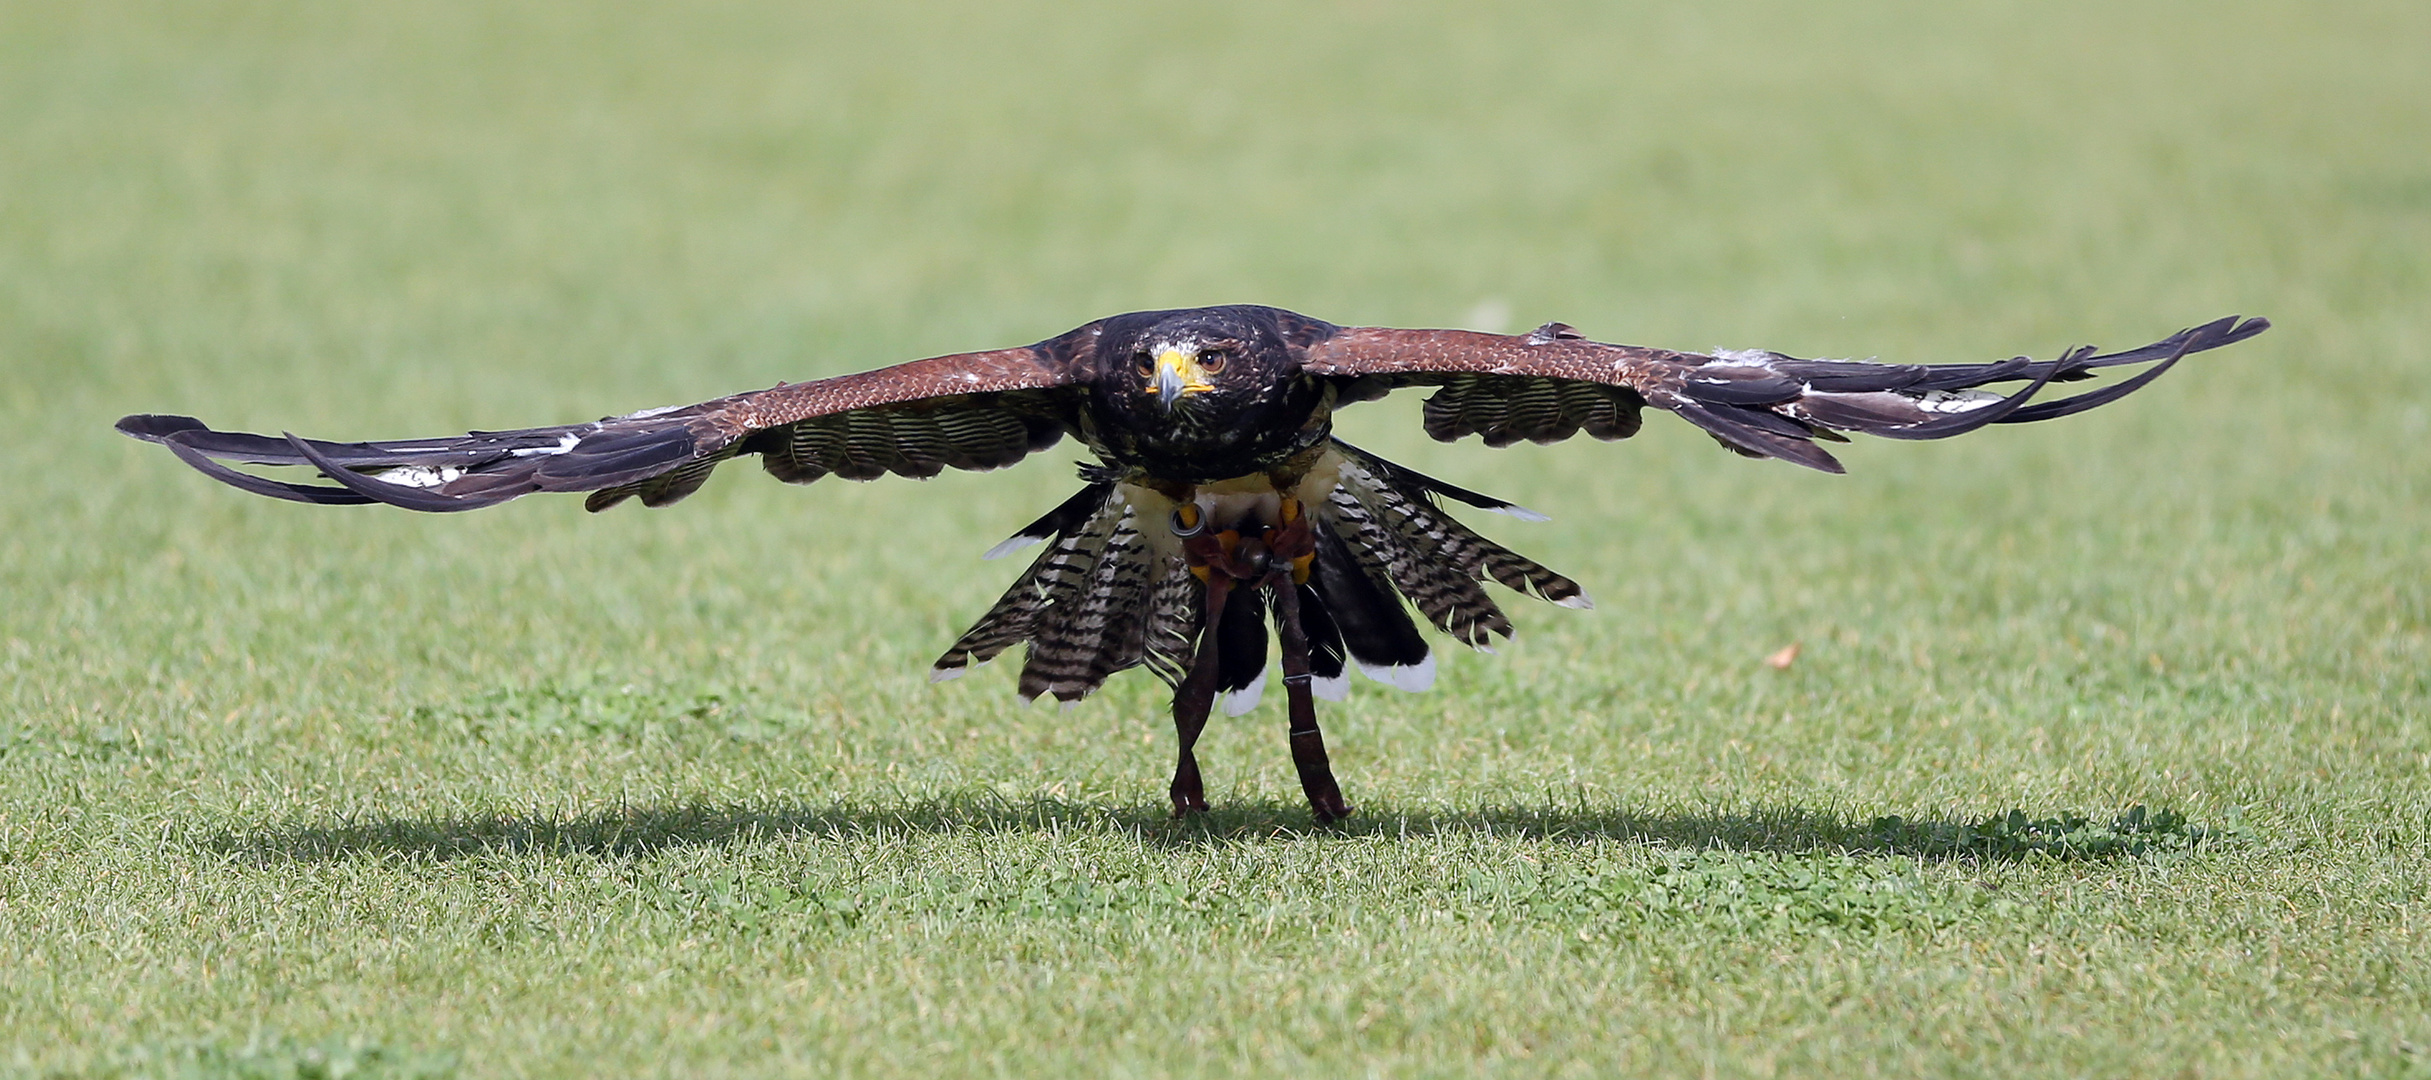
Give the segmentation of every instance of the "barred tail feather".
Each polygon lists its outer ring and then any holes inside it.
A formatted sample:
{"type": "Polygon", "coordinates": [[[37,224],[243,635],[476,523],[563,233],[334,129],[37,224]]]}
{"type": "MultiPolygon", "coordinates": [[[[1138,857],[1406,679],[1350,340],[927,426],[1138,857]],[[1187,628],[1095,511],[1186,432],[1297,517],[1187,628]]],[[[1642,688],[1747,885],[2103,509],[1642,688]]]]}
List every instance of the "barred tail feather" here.
{"type": "Polygon", "coordinates": [[[1150,585],[1151,552],[1133,524],[1130,507],[1117,497],[1089,527],[1103,538],[1083,572],[1062,580],[1035,614],[1018,691],[1026,701],[1048,694],[1063,702],[1077,701],[1097,689],[1113,673],[1141,663],[1144,650],[1145,604],[1150,585]]]}
{"type": "MultiPolygon", "coordinates": [[[[934,663],[932,679],[951,679],[1021,643],[1028,646],[1018,690],[1026,701],[1049,695],[1069,703],[1091,694],[1116,672],[1143,665],[1171,686],[1184,682],[1208,633],[1219,645],[1217,687],[1234,715],[1257,705],[1269,669],[1274,597],[1261,587],[1239,587],[1214,628],[1202,628],[1205,587],[1176,553],[1152,546],[1120,485],[1098,481],[1016,534],[1048,546],[985,615],[934,663]]],[[[1481,649],[1512,633],[1511,623],[1484,587],[1490,581],[1563,606],[1591,606],[1576,583],[1474,533],[1434,505],[1441,483],[1339,446],[1338,484],[1311,513],[1316,549],[1310,580],[1298,586],[1314,691],[1332,700],[1344,695],[1349,667],[1406,690],[1428,689],[1435,671],[1433,655],[1409,608],[1464,644],[1481,649]]],[[[1462,491],[1463,501],[1500,502],[1462,491]]]]}
{"type": "Polygon", "coordinates": [[[1404,595],[1435,628],[1469,641],[1461,631],[1473,626],[1490,631],[1498,626],[1507,631],[1508,625],[1497,606],[1453,567],[1429,559],[1418,541],[1397,526],[1373,489],[1359,490],[1346,468],[1343,484],[1330,496],[1329,515],[1361,569],[1404,595]]]}
{"type": "MultiPolygon", "coordinates": [[[[1016,535],[1052,541],[988,612],[933,664],[932,681],[952,680],[1019,643],[1029,646],[1017,689],[1025,701],[1048,695],[1069,703],[1093,693],[1111,674],[1145,663],[1172,663],[1175,610],[1196,603],[1195,594],[1177,598],[1173,578],[1196,585],[1178,558],[1155,552],[1138,530],[1133,509],[1112,483],[1095,483],[1016,535]]],[[[1182,633],[1196,633],[1195,618],[1182,633]]],[[[1181,644],[1186,667],[1188,642],[1181,644]]]]}
{"type": "Polygon", "coordinates": [[[1106,613],[1101,604],[1109,585],[1103,578],[1107,552],[1127,509],[1119,499],[1109,498],[1086,524],[1062,539],[1040,580],[1025,636],[1029,647],[1017,690],[1025,701],[1053,691],[1059,700],[1075,700],[1088,690],[1088,653],[1104,630],[1106,613]]]}
{"type": "MultiPolygon", "coordinates": [[[[1346,529],[1338,511],[1317,514],[1315,536],[1317,548],[1310,585],[1340,633],[1346,655],[1365,672],[1383,682],[1399,685],[1399,680],[1381,672],[1415,671],[1430,660],[1430,646],[1411,618],[1381,557],[1354,546],[1356,529],[1346,529]]],[[[1390,542],[1371,535],[1369,542],[1390,542]]]]}
{"type": "Polygon", "coordinates": [[[1151,570],[1153,585],[1150,592],[1144,646],[1144,661],[1158,678],[1170,687],[1178,688],[1196,659],[1196,642],[1203,609],[1204,585],[1189,572],[1180,556],[1163,556],[1162,566],[1151,570]]]}
{"type": "Polygon", "coordinates": [[[974,667],[993,660],[1005,650],[1027,640],[1047,591],[1045,584],[1054,567],[1079,556],[1080,539],[1068,535],[1047,550],[1043,551],[987,612],[932,664],[931,682],[942,682],[961,677],[974,667]]]}
{"type": "Polygon", "coordinates": [[[1407,598],[1432,625],[1472,648],[1488,649],[1494,636],[1509,637],[1513,631],[1507,616],[1481,586],[1488,580],[1564,606],[1589,607],[1591,603],[1576,583],[1476,534],[1434,505],[1425,478],[1345,446],[1340,481],[1321,513],[1316,584],[1339,623],[1348,655],[1365,670],[1397,685],[1431,680],[1432,664],[1394,593],[1407,598]]]}

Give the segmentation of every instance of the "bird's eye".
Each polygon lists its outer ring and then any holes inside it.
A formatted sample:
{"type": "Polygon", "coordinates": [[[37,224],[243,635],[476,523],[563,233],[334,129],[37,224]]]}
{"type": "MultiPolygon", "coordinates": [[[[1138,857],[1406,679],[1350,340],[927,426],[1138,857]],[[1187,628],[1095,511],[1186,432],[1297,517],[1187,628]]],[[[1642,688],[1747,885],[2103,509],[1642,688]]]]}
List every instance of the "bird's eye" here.
{"type": "Polygon", "coordinates": [[[1224,368],[1226,361],[1226,354],[1219,351],[1208,351],[1200,354],[1198,358],[1199,365],[1204,372],[1210,374],[1220,373],[1224,368]]]}
{"type": "Polygon", "coordinates": [[[1134,359],[1138,370],[1143,378],[1153,377],[1155,367],[1152,356],[1147,352],[1143,351],[1136,354],[1134,359]]]}

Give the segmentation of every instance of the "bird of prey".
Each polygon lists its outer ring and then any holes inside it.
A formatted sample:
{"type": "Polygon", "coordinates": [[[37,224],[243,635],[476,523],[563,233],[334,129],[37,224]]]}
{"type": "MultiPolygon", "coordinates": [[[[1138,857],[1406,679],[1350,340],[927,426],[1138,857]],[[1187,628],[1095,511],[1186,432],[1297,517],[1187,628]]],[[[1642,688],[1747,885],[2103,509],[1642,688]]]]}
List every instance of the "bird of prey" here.
{"type": "Polygon", "coordinates": [[[1427,688],[1435,661],[1411,613],[1472,648],[1513,632],[1486,581],[1572,608],[1591,606],[1580,585],[1476,534],[1440,508],[1438,499],[1534,519],[1530,511],[1390,463],[1333,435],[1335,411],[1407,387],[1428,387],[1423,428],[1438,441],[1478,435],[1488,446],[1634,435],[1646,405],[1676,413],[1734,452],[1840,473],[1824,442],[1855,432],[1900,439],[1943,439],[1993,424],[2052,420],[2111,402],[2148,384],[2186,355],[2240,342],[2268,328],[2265,319],[2222,318],[2127,352],[2074,348],[2053,359],[1928,366],[1803,358],[1756,350],[1702,354],[1596,342],[1557,322],[1523,335],[1339,326],[1271,306],[1222,306],[1116,314],[1029,346],[953,355],[570,425],[398,441],[342,443],[217,431],[188,416],[129,415],[119,430],[162,445],[205,475],[255,494],[320,505],[377,503],[434,513],[490,506],[534,492],[586,492],[593,512],[630,500],[661,507],[693,493],[720,462],[748,454],[787,483],[1002,468],[1073,436],[1096,458],[1079,470],[1085,486],[989,554],[1047,545],[994,605],[933,664],[933,679],[954,678],[1020,644],[1028,647],[1017,685],[1023,698],[1082,699],[1114,673],[1143,664],[1172,687],[1179,762],[1168,792],[1177,816],[1208,808],[1193,747],[1219,693],[1236,715],[1254,705],[1267,676],[1269,621],[1279,636],[1290,750],[1315,818],[1328,823],[1351,813],[1330,770],[1312,698],[1342,699],[1350,666],[1404,690],[1427,688]],[[2150,364],[2135,376],[2057,400],[2034,401],[2048,385],[2131,364],[2150,364]],[[288,483],[226,464],[310,466],[336,485],[288,483]],[[1979,387],[2022,382],[2005,395],[1979,387]]]}

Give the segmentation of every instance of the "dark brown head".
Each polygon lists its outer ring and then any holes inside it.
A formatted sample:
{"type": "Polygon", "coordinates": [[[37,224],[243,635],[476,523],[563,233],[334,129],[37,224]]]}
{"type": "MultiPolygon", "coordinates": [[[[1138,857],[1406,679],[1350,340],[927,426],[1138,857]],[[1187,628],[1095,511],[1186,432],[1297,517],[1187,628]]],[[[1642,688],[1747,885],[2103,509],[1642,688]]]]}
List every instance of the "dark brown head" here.
{"type": "Polygon", "coordinates": [[[1257,457],[1294,440],[1322,401],[1322,385],[1302,375],[1299,357],[1308,345],[1333,333],[1333,326],[1277,309],[1249,305],[1126,314],[1105,321],[1097,341],[1096,415],[1105,441],[1157,464],[1191,459],[1193,470],[1232,468],[1231,458],[1257,457]]]}

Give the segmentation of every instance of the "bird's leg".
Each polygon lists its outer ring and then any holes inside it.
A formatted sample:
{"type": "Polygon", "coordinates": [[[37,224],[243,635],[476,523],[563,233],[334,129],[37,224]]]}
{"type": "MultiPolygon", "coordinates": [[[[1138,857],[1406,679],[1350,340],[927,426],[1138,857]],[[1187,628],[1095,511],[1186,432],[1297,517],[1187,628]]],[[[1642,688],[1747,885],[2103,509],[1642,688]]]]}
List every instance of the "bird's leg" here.
{"type": "Polygon", "coordinates": [[[1352,814],[1333,775],[1315,714],[1309,643],[1302,620],[1298,585],[1307,580],[1315,550],[1311,525],[1296,499],[1286,497],[1281,511],[1282,523],[1265,534],[1274,561],[1266,580],[1274,599],[1289,712],[1289,740],[1295,766],[1316,820],[1321,824],[1340,820],[1352,814]]]}
{"type": "Polygon", "coordinates": [[[1275,574],[1280,580],[1273,586],[1279,635],[1281,639],[1283,678],[1289,709],[1289,743],[1301,784],[1317,821],[1322,825],[1351,816],[1353,809],[1345,801],[1334,777],[1315,714],[1309,644],[1303,625],[1297,588],[1286,569],[1275,574]]]}
{"type": "MultiPolygon", "coordinates": [[[[1169,791],[1175,817],[1209,810],[1194,749],[1212,708],[1218,677],[1218,626],[1234,580],[1222,571],[1205,574],[1205,611],[1198,651],[1188,675],[1175,692],[1172,708],[1179,747],[1177,767],[1169,791]]],[[[1200,561],[1193,551],[1192,562],[1200,561]]]]}

